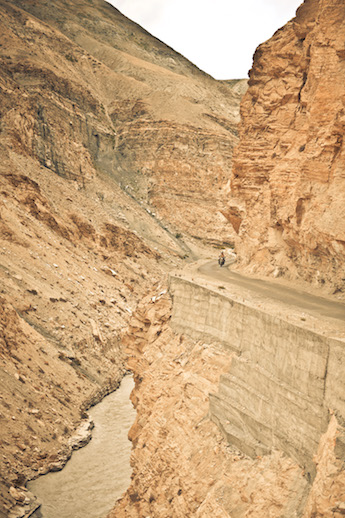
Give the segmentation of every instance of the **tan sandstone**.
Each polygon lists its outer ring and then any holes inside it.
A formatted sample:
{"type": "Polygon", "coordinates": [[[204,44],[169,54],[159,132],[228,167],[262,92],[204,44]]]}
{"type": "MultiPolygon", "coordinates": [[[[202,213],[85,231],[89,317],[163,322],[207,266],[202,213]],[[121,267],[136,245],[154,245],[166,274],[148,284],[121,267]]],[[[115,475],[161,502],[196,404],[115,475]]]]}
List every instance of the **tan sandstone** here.
{"type": "Polygon", "coordinates": [[[184,336],[174,333],[169,325],[171,304],[169,296],[158,292],[145,299],[134,316],[124,339],[129,357],[128,364],[133,371],[136,385],[131,398],[137,410],[137,419],[130,432],[134,448],[131,460],[133,468],[132,484],[124,497],[108,517],[137,517],[150,516],[160,518],[197,516],[201,517],[214,516],[221,518],[232,516],[270,517],[293,516],[286,513],[294,506],[305,486],[300,468],[289,459],[277,451],[269,455],[252,459],[231,446],[210,419],[209,410],[209,393],[217,390],[220,376],[231,366],[231,356],[226,349],[216,343],[195,342],[184,336]]]}
{"type": "Polygon", "coordinates": [[[236,245],[242,267],[248,272],[258,272],[276,276],[283,275],[291,279],[304,279],[320,288],[325,286],[341,296],[344,290],[345,238],[344,230],[345,200],[344,151],[343,147],[344,125],[344,7],[342,0],[306,0],[298,10],[295,18],[275,33],[273,37],[258,47],[250,73],[249,88],[241,105],[240,143],[235,152],[231,186],[231,201],[224,212],[238,234],[236,245]]]}

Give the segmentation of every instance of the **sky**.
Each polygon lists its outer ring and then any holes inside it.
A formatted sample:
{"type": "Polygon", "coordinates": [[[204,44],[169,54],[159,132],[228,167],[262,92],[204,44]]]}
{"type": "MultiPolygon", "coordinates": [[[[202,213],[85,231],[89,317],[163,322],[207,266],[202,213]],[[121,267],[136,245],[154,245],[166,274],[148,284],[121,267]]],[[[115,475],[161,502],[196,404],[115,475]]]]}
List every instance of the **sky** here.
{"type": "Polygon", "coordinates": [[[174,49],[200,68],[217,79],[229,79],[246,78],[252,65],[252,57],[257,46],[271,37],[274,32],[295,16],[296,9],[302,4],[304,0],[107,0],[129,18],[136,22],[153,35],[174,49]]]}

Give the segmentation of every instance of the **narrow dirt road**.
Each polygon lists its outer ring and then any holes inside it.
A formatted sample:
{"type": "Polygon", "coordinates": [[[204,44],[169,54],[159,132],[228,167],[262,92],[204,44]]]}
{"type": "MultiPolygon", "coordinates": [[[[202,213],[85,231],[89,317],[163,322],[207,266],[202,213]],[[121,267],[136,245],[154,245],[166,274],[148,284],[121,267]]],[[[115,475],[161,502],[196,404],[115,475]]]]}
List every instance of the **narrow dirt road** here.
{"type": "Polygon", "coordinates": [[[292,288],[272,282],[256,279],[249,278],[232,271],[227,267],[220,267],[216,261],[210,261],[198,268],[198,272],[207,277],[235,285],[255,292],[268,298],[299,307],[305,312],[324,317],[345,321],[345,304],[337,301],[333,301],[323,297],[319,297],[297,289],[292,288]]]}

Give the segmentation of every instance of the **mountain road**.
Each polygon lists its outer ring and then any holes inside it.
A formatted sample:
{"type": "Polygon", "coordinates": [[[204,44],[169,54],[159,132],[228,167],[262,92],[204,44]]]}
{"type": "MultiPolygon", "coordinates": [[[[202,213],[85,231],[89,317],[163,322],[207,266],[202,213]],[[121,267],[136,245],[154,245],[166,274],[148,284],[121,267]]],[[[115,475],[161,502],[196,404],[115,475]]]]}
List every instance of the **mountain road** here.
{"type": "Polygon", "coordinates": [[[220,267],[216,261],[210,261],[200,266],[197,271],[205,277],[231,284],[253,291],[261,296],[300,308],[305,312],[324,317],[336,319],[345,322],[345,304],[342,302],[311,294],[307,292],[270,281],[252,278],[247,277],[236,272],[231,271],[228,266],[220,267]]]}

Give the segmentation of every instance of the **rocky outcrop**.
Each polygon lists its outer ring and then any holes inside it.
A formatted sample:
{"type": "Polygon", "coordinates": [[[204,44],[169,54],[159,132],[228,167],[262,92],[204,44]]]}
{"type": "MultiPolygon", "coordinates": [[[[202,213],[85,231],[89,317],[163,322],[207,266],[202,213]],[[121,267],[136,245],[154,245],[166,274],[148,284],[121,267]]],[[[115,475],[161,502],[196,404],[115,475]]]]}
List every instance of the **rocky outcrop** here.
{"type": "Polygon", "coordinates": [[[135,386],[132,399],[137,411],[137,417],[129,435],[133,443],[131,462],[133,469],[131,486],[109,516],[114,518],[151,516],[156,518],[213,516],[224,518],[228,516],[266,518],[269,510],[270,516],[291,518],[304,500],[307,484],[299,467],[276,450],[269,455],[251,458],[230,445],[209,416],[209,394],[217,391],[220,378],[230,367],[232,360],[228,350],[216,342],[194,341],[173,331],[169,324],[171,312],[171,300],[164,290],[159,290],[143,300],[131,321],[130,326],[124,337],[129,365],[134,374],[135,386]]]}
{"type": "Polygon", "coordinates": [[[344,371],[340,364],[345,345],[340,333],[337,340],[308,329],[308,324],[288,322],[282,316],[280,307],[269,312],[254,300],[243,300],[243,293],[230,292],[230,287],[207,287],[180,276],[170,278],[171,302],[164,289],[153,293],[140,304],[123,338],[127,348],[128,364],[135,376],[135,388],[131,397],[138,414],[129,435],[133,443],[131,462],[133,469],[131,486],[109,517],[135,517],[150,516],[159,518],[200,516],[237,517],[311,518],[317,516],[341,517],[344,509],[343,497],[345,489],[344,458],[344,371]]]}
{"type": "Polygon", "coordinates": [[[236,245],[241,265],[250,271],[304,279],[321,287],[324,285],[341,295],[344,289],[345,240],[344,227],[345,188],[343,139],[344,135],[344,49],[344,8],[342,0],[305,0],[294,19],[274,34],[272,38],[258,47],[255,53],[247,92],[241,106],[240,143],[235,152],[231,184],[231,201],[224,212],[238,234],[236,245]]]}

